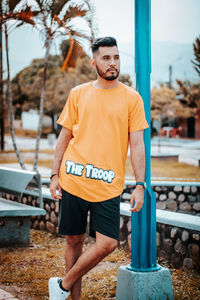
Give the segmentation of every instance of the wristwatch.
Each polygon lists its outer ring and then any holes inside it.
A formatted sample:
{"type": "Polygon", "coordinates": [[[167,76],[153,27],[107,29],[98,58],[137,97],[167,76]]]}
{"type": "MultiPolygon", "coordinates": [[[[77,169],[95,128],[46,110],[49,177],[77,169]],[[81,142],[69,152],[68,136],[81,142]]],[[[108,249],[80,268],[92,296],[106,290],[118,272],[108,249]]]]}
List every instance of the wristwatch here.
{"type": "Polygon", "coordinates": [[[146,182],[136,182],[136,186],[139,185],[143,186],[144,190],[146,187],[146,182]]]}

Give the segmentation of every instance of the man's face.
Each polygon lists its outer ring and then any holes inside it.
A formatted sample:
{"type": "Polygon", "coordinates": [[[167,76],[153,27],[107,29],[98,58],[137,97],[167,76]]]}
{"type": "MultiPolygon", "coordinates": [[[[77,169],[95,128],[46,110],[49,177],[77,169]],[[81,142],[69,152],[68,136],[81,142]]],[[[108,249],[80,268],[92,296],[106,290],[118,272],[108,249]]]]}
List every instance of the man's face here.
{"type": "Polygon", "coordinates": [[[94,54],[93,60],[93,64],[99,76],[104,79],[107,80],[111,81],[116,79],[119,75],[120,67],[120,61],[118,49],[115,45],[111,47],[99,47],[98,51],[94,54]]]}

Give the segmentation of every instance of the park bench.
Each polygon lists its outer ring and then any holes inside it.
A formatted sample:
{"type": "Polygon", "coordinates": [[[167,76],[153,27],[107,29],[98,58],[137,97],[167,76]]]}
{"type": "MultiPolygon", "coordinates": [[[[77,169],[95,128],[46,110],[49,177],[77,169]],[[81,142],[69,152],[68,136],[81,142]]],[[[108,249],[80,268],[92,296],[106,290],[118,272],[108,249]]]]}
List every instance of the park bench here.
{"type": "Polygon", "coordinates": [[[25,170],[20,170],[8,168],[0,167],[0,223],[0,247],[5,246],[20,244],[25,245],[29,243],[30,235],[30,217],[40,215],[45,215],[46,211],[42,207],[42,201],[41,186],[40,175],[36,172],[25,170]],[[35,207],[21,203],[23,193],[31,189],[34,190],[35,194],[39,199],[39,207],[35,207]],[[1,197],[6,193],[11,195],[12,200],[5,197],[1,197]]]}
{"type": "MultiPolygon", "coordinates": [[[[192,230],[199,231],[200,233],[200,217],[198,216],[180,213],[173,212],[171,211],[156,209],[156,221],[159,223],[166,224],[192,230]]],[[[130,209],[130,205],[127,203],[120,203],[120,213],[122,216],[126,216],[130,217],[131,215],[130,209]]]]}

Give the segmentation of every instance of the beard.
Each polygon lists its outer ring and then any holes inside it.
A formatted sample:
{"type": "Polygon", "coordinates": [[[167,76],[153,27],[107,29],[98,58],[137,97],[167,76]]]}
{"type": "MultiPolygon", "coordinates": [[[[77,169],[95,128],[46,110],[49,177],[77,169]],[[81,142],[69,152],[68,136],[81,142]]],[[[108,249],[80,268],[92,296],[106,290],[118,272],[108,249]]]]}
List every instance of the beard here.
{"type": "Polygon", "coordinates": [[[116,74],[107,75],[107,73],[109,70],[109,69],[105,72],[102,71],[97,65],[98,64],[95,64],[96,68],[96,70],[99,76],[104,79],[110,81],[112,81],[118,78],[119,74],[119,69],[118,71],[115,67],[116,73],[116,74]]]}

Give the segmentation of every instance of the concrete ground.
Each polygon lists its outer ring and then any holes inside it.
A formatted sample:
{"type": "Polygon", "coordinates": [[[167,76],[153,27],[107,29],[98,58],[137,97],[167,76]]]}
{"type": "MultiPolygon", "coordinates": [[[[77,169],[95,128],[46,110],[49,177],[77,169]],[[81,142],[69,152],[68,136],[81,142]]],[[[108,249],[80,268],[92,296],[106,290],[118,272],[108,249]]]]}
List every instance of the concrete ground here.
{"type": "Polygon", "coordinates": [[[9,293],[1,289],[0,290],[0,300],[17,300],[19,299],[13,296],[9,293]]]}

